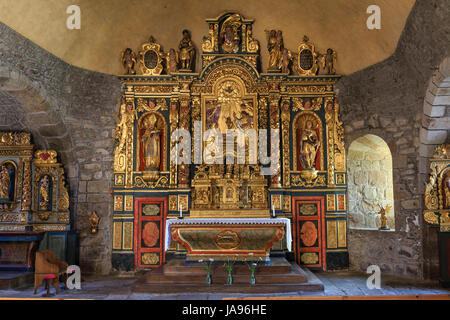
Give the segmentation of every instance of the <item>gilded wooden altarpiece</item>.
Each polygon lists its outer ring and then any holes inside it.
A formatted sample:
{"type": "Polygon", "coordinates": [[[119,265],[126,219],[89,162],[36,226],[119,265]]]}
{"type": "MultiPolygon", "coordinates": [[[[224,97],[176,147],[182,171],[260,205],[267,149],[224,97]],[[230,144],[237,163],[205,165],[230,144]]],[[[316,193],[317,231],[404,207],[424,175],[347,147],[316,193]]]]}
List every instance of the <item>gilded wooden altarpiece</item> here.
{"type": "Polygon", "coordinates": [[[57,153],[53,150],[35,150],[31,140],[31,134],[24,132],[0,132],[0,249],[3,253],[0,257],[0,268],[20,268],[31,269],[31,263],[32,253],[46,232],[65,232],[70,230],[69,197],[66,185],[64,169],[61,164],[57,162],[57,153]]]}
{"type": "MultiPolygon", "coordinates": [[[[346,267],[348,263],[346,236],[346,206],[338,206],[338,200],[346,202],[346,174],[343,124],[339,119],[339,107],[334,86],[340,77],[334,74],[335,53],[332,60],[325,54],[321,54],[308,38],[301,35],[297,53],[289,51],[280,40],[281,32],[271,31],[267,33],[270,59],[269,73],[261,72],[260,49],[267,47],[253,37],[253,22],[232,11],[207,20],[209,31],[200,44],[192,44],[189,33],[180,41],[180,48],[200,50],[198,70],[181,68],[179,56],[189,59],[186,49],[164,51],[163,47],[152,37],[141,48],[149,48],[148,43],[152,44],[152,66],[163,66],[153,72],[148,71],[149,60],[136,59],[136,70],[130,70],[130,64],[124,65],[125,74],[120,76],[124,89],[117,116],[113,193],[118,202],[117,208],[124,208],[123,199],[133,197],[134,202],[140,199],[166,199],[160,210],[166,210],[160,217],[175,218],[181,215],[185,218],[268,218],[271,214],[292,219],[297,260],[302,265],[326,269],[346,267]],[[245,164],[226,162],[225,132],[228,129],[242,130],[257,129],[256,141],[260,136],[259,129],[268,129],[267,155],[274,153],[279,155],[279,165],[267,176],[261,174],[261,169],[270,166],[261,162],[258,143],[255,163],[249,163],[251,137],[246,137],[243,142],[245,164]],[[200,163],[195,162],[196,147],[204,152],[218,136],[203,136],[210,128],[222,133],[223,147],[223,164],[208,164],[202,153],[200,163]],[[180,137],[170,138],[177,129],[185,129],[192,135],[191,148],[187,150],[175,148],[180,137]],[[190,153],[194,164],[176,163],[170,160],[173,153],[190,153]],[[194,140],[196,120],[200,123],[203,140],[199,146],[194,140]],[[271,129],[279,130],[278,148],[271,148],[271,129]],[[296,241],[306,229],[312,235],[308,241],[296,241]]],[[[114,229],[113,264],[122,269],[126,260],[129,268],[136,268],[135,257],[141,254],[138,247],[125,247],[123,239],[134,239],[134,243],[138,243],[139,230],[133,209],[129,210],[115,210],[113,216],[114,229]],[[135,228],[125,228],[126,223],[135,223],[135,228]]],[[[164,259],[160,256],[141,260],[139,267],[157,267],[164,259]]],[[[167,253],[183,254],[186,250],[173,240],[167,253]]],[[[271,249],[274,254],[285,254],[286,244],[282,241],[271,249]]],[[[155,233],[163,235],[164,218],[155,233]]]]}

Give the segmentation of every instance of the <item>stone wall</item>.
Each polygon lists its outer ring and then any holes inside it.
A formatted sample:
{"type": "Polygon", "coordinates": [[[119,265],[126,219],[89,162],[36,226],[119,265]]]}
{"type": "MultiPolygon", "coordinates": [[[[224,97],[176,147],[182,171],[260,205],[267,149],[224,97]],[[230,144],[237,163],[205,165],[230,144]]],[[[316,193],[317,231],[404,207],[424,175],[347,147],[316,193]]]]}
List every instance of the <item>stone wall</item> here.
{"type": "Polygon", "coordinates": [[[111,269],[110,219],[111,203],[110,189],[111,185],[113,156],[113,138],[115,123],[114,117],[121,92],[121,82],[115,77],[76,68],[60,60],[4,25],[0,23],[0,130],[24,130],[32,133],[37,148],[53,148],[60,154],[60,160],[64,165],[69,186],[70,204],[72,227],[79,235],[80,266],[83,273],[108,273],[111,269]],[[89,216],[94,209],[100,217],[99,233],[94,235],[89,232],[89,216]]]}
{"type": "Polygon", "coordinates": [[[350,230],[348,240],[351,269],[365,271],[368,265],[377,264],[386,272],[412,277],[438,277],[438,253],[435,229],[425,224],[422,214],[424,185],[426,174],[421,172],[420,151],[431,155],[429,149],[421,147],[422,142],[420,134],[424,112],[424,101],[427,88],[431,80],[439,72],[439,67],[446,58],[450,56],[450,7],[447,0],[417,0],[409,17],[395,53],[387,60],[341,79],[337,86],[340,90],[341,118],[345,125],[345,136],[347,148],[352,141],[368,133],[377,135],[387,142],[393,158],[393,173],[396,232],[383,232],[360,230],[350,230]]]}
{"type": "Polygon", "coordinates": [[[381,227],[380,209],[390,207],[386,215],[387,221],[387,226],[391,229],[395,229],[394,208],[393,180],[392,169],[392,158],[388,145],[380,138],[373,135],[366,135],[353,141],[348,150],[347,161],[348,187],[348,216],[349,228],[372,228],[377,229],[381,227]]]}

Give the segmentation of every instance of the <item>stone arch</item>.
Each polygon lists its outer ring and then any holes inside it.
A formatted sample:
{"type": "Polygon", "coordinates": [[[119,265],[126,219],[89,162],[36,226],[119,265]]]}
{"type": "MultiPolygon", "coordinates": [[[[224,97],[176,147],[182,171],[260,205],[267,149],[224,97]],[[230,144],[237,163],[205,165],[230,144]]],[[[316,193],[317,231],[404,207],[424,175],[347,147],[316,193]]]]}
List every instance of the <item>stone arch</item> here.
{"type": "Polygon", "coordinates": [[[68,131],[60,113],[52,105],[47,97],[45,90],[36,83],[32,82],[23,74],[4,68],[0,68],[0,106],[0,120],[0,130],[21,130],[31,132],[35,143],[39,148],[46,149],[53,149],[57,151],[61,158],[62,163],[67,167],[71,167],[75,161],[72,152],[72,142],[68,131]]]}
{"type": "MultiPolygon", "coordinates": [[[[445,142],[450,142],[450,56],[443,60],[433,73],[427,85],[423,105],[421,119],[419,157],[419,179],[418,183],[422,194],[424,191],[424,186],[428,179],[429,167],[429,160],[432,156],[436,146],[445,142]]],[[[437,278],[439,274],[438,239],[438,228],[423,222],[423,245],[424,273],[433,278],[437,278]]]]}
{"type": "Polygon", "coordinates": [[[433,154],[435,147],[450,140],[450,57],[446,57],[433,74],[428,84],[426,91],[423,105],[422,124],[420,131],[420,147],[419,152],[421,159],[421,173],[428,173],[428,160],[433,154]]]}
{"type": "Polygon", "coordinates": [[[395,214],[393,180],[393,167],[391,151],[387,144],[383,139],[376,135],[370,134],[366,134],[352,141],[348,149],[347,161],[348,175],[349,228],[363,228],[376,229],[381,226],[380,216],[378,213],[382,207],[385,208],[389,205],[390,209],[386,216],[387,220],[387,225],[391,230],[395,229],[395,214]]]}

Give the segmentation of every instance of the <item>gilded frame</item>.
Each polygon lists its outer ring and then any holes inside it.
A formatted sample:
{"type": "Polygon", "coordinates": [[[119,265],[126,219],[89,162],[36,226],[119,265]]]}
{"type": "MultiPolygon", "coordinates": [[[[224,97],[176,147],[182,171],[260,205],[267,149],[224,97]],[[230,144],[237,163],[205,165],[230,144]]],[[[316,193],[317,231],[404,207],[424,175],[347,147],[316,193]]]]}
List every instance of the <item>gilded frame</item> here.
{"type": "MultiPolygon", "coordinates": [[[[248,93],[245,85],[243,81],[238,77],[234,75],[229,75],[221,77],[214,82],[212,90],[213,94],[207,93],[201,93],[201,113],[202,129],[203,135],[206,130],[206,102],[208,99],[213,100],[217,100],[218,96],[218,91],[221,84],[227,81],[232,81],[236,83],[239,89],[240,97],[243,100],[247,99],[251,99],[253,104],[253,127],[256,131],[258,128],[259,110],[258,97],[257,93],[248,93]]],[[[225,164],[226,142],[226,138],[223,138],[223,150],[224,162],[225,164]]],[[[202,140],[203,151],[204,150],[206,142],[202,140]]],[[[259,155],[258,150],[256,150],[257,159],[259,155]]],[[[258,134],[255,138],[258,139],[258,134]]],[[[222,135],[226,137],[226,134],[222,135]]]]}

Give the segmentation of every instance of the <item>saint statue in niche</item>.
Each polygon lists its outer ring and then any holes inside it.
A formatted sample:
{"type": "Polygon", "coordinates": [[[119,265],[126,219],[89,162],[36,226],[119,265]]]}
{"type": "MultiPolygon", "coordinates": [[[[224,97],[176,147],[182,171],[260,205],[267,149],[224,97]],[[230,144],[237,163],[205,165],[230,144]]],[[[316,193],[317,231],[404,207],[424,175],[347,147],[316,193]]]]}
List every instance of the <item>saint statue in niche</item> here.
{"type": "Polygon", "coordinates": [[[191,38],[190,34],[188,30],[183,30],[182,35],[183,33],[183,37],[179,45],[179,51],[180,49],[179,57],[181,65],[181,69],[184,70],[192,71],[192,67],[193,63],[195,60],[195,48],[191,39],[191,38]]]}
{"type": "Polygon", "coordinates": [[[42,210],[49,210],[50,194],[50,179],[48,175],[45,175],[40,179],[39,184],[39,192],[40,196],[39,209],[42,210]]]}
{"type": "Polygon", "coordinates": [[[0,201],[10,201],[12,200],[13,190],[13,185],[14,177],[13,179],[14,172],[14,168],[8,168],[7,164],[3,164],[1,167],[0,176],[0,201]]]}
{"type": "Polygon", "coordinates": [[[157,126],[157,118],[155,114],[151,114],[144,119],[142,123],[141,132],[141,139],[142,153],[143,161],[141,161],[141,169],[160,169],[160,162],[161,154],[160,150],[161,146],[161,133],[157,126]]]}
{"type": "Polygon", "coordinates": [[[320,141],[317,134],[316,130],[313,125],[313,120],[307,120],[304,128],[301,133],[300,140],[300,161],[303,168],[312,168],[316,169],[316,159],[318,150],[320,146],[320,141]]]}

